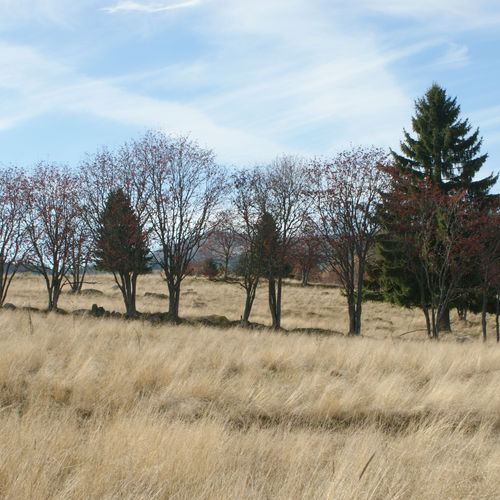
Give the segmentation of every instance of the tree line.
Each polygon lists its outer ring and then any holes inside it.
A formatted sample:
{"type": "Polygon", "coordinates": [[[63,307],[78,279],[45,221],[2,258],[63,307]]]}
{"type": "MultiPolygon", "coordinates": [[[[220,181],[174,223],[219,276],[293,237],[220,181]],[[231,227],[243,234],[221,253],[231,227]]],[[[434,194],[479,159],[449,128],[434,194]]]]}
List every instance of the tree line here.
{"type": "Polygon", "coordinates": [[[136,315],[135,296],[138,276],[150,271],[153,264],[161,267],[169,294],[169,315],[178,320],[181,284],[200,249],[208,245],[220,256],[226,279],[233,254],[239,254],[235,272],[245,292],[241,323],[248,324],[259,283],[265,280],[273,328],[281,328],[283,284],[292,260],[300,266],[304,286],[313,267],[319,264],[332,270],[341,282],[348,305],[349,334],[360,335],[363,300],[371,298],[423,309],[429,337],[437,339],[447,324],[450,307],[457,307],[463,316],[469,309],[482,311],[483,336],[486,340],[486,312],[496,308],[497,340],[500,286],[500,213],[498,197],[488,193],[498,176],[474,180],[487,157],[480,154],[481,137],[460,114],[460,106],[435,84],[416,103],[412,126],[415,137],[405,131],[400,154],[375,147],[354,147],[327,158],[306,159],[289,155],[278,156],[271,164],[230,172],[217,163],[213,152],[188,137],[172,137],[154,130],[113,150],[103,149],[87,156],[78,169],[42,162],[28,172],[12,166],[0,171],[0,306],[4,303],[11,281],[21,267],[41,274],[46,284],[49,310],[56,310],[61,290],[67,285],[75,294],[81,291],[89,266],[112,273],[121,292],[127,315],[136,315]]]}

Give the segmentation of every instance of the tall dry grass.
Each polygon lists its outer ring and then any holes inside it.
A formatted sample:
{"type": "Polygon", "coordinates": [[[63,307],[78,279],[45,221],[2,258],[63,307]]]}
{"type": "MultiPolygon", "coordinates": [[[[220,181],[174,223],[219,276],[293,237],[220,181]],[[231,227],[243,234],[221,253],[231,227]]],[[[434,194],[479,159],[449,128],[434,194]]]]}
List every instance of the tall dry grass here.
{"type": "MultiPolygon", "coordinates": [[[[378,304],[365,305],[365,338],[352,339],[339,334],[347,330],[344,299],[334,289],[314,288],[306,290],[288,284],[285,290],[285,328],[323,327],[341,332],[330,336],[277,333],[269,330],[223,329],[187,326],[153,326],[146,322],[0,310],[0,495],[5,498],[454,498],[498,498],[500,490],[500,349],[493,343],[484,346],[479,342],[480,324],[475,316],[467,326],[454,321],[454,333],[438,343],[423,341],[422,331],[399,336],[424,325],[418,313],[378,304]],[[455,343],[454,334],[471,339],[468,343],[455,343]]],[[[192,317],[216,313],[239,319],[243,293],[233,286],[191,279],[184,286],[180,315],[192,317]]],[[[120,296],[109,277],[100,275],[90,287],[103,291],[103,295],[76,297],[64,294],[60,306],[66,309],[89,307],[93,301],[108,309],[123,310],[120,296]]],[[[42,281],[28,274],[15,282],[8,300],[18,305],[45,306],[42,281]]],[[[142,296],[145,291],[166,292],[158,275],[140,280],[138,310],[165,310],[165,300],[142,296]]],[[[260,292],[252,320],[269,323],[264,290],[260,292]]]]}

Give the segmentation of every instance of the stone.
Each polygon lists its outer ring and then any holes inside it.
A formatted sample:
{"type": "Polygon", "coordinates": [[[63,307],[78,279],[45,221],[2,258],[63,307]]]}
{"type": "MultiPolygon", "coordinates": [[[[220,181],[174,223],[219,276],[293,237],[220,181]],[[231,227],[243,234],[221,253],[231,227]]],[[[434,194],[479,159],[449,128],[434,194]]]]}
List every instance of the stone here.
{"type": "Polygon", "coordinates": [[[103,307],[99,307],[97,304],[93,304],[91,310],[92,315],[97,316],[95,317],[100,317],[104,316],[105,312],[104,308],[103,307]]]}

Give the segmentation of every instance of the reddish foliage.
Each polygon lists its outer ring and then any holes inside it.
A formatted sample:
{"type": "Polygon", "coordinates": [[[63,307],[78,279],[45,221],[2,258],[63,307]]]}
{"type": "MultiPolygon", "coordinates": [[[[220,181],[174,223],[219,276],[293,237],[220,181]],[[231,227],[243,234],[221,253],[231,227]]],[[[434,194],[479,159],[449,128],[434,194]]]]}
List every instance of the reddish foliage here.
{"type": "Polygon", "coordinates": [[[481,234],[481,222],[475,206],[468,200],[466,191],[444,192],[433,184],[430,179],[419,180],[409,175],[404,175],[391,168],[392,186],[384,201],[384,211],[388,216],[388,227],[391,235],[405,253],[408,272],[414,276],[419,286],[421,298],[421,306],[426,317],[428,332],[433,338],[438,338],[440,321],[443,313],[458,295],[463,277],[472,272],[477,262],[477,257],[484,245],[481,234]]]}
{"type": "Polygon", "coordinates": [[[135,298],[136,294],[136,284],[138,275],[150,271],[148,264],[148,256],[147,235],[140,225],[139,218],[132,208],[129,199],[120,188],[110,193],[105,209],[99,216],[99,228],[95,252],[98,268],[112,272],[123,297],[127,314],[131,316],[136,314],[135,298]]]}
{"type": "Polygon", "coordinates": [[[64,278],[69,268],[71,254],[75,244],[75,236],[80,209],[79,203],[80,192],[76,176],[65,167],[41,163],[27,180],[27,187],[25,191],[27,236],[30,246],[30,253],[28,263],[28,267],[42,274],[45,280],[48,293],[48,309],[56,309],[64,278]]]}
{"type": "Polygon", "coordinates": [[[310,185],[309,194],[314,201],[317,211],[316,223],[324,245],[326,259],[346,290],[350,321],[350,334],[359,334],[361,327],[362,290],[366,261],[380,229],[380,223],[376,211],[380,198],[380,193],[387,186],[388,178],[381,167],[389,163],[388,155],[380,149],[359,147],[340,153],[330,161],[314,161],[309,173],[310,185]]]}
{"type": "Polygon", "coordinates": [[[147,205],[149,198],[149,191],[146,180],[146,165],[141,157],[143,153],[137,150],[135,143],[131,144],[126,144],[115,153],[105,149],[87,157],[80,167],[80,171],[81,201],[85,208],[84,213],[86,225],[95,239],[99,223],[99,215],[104,211],[111,192],[121,189],[130,201],[133,211],[138,217],[141,228],[145,228],[148,220],[147,205]]]}
{"type": "Polygon", "coordinates": [[[500,305],[500,196],[495,196],[491,199],[489,199],[478,208],[476,217],[477,223],[476,225],[481,244],[475,250],[475,262],[480,276],[482,300],[482,322],[483,340],[487,341],[487,323],[486,318],[488,298],[489,294],[493,291],[496,297],[496,331],[497,342],[500,342],[500,327],[499,323],[500,305]]]}

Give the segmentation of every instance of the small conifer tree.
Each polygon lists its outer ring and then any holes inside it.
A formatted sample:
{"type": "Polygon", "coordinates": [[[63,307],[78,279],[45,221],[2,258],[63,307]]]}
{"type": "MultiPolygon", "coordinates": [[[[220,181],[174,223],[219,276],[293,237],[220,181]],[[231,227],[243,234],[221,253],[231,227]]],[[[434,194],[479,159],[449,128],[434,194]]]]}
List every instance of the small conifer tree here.
{"type": "Polygon", "coordinates": [[[131,206],[130,201],[120,188],[110,193],[105,208],[99,218],[99,226],[95,252],[97,269],[112,272],[116,282],[123,296],[127,315],[132,316],[136,314],[136,285],[138,275],[150,272],[147,242],[147,236],[140,226],[138,218],[131,206]]]}

